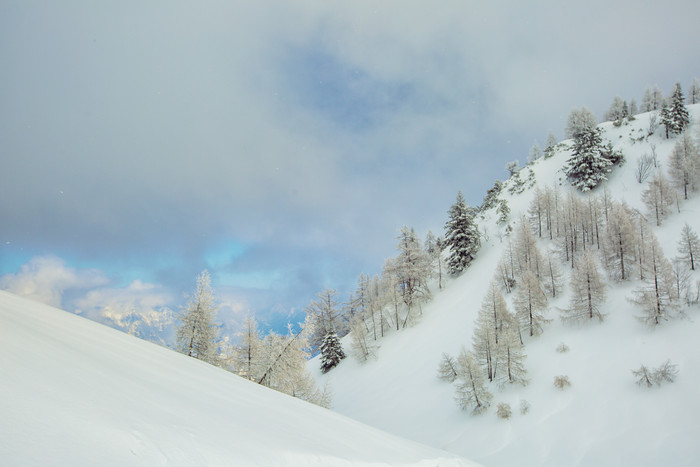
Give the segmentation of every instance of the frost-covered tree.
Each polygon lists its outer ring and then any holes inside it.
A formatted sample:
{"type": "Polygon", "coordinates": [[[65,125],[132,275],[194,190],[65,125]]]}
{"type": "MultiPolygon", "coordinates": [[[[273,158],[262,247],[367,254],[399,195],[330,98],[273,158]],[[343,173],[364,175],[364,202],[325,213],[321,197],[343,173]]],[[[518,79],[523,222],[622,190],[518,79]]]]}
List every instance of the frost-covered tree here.
{"type": "Polygon", "coordinates": [[[498,347],[498,359],[501,368],[496,379],[500,384],[509,383],[517,383],[523,385],[528,384],[527,371],[524,364],[526,356],[524,352],[524,347],[519,334],[519,326],[515,317],[511,315],[505,324],[498,347]]]}
{"type": "Polygon", "coordinates": [[[461,409],[464,410],[472,409],[472,413],[477,414],[482,412],[488,408],[491,404],[493,397],[484,384],[484,378],[479,366],[471,352],[462,349],[457,359],[457,382],[455,399],[461,409]]]}
{"type": "Polygon", "coordinates": [[[519,163],[518,159],[513,161],[511,161],[506,164],[505,169],[508,173],[509,178],[513,177],[514,175],[518,173],[519,169],[518,167],[519,163]]]}
{"type": "Polygon", "coordinates": [[[228,366],[231,371],[249,380],[257,382],[262,375],[261,370],[263,371],[261,357],[262,353],[263,341],[259,334],[256,321],[250,314],[244,322],[242,330],[237,333],[240,342],[234,347],[233,357],[229,359],[228,366]]]}
{"type": "Polygon", "coordinates": [[[644,266],[646,270],[645,284],[634,290],[634,295],[632,301],[640,307],[641,315],[637,317],[646,324],[657,325],[668,318],[677,307],[677,299],[674,292],[674,280],[670,263],[665,257],[656,237],[650,230],[646,243],[647,248],[644,266]]]}
{"type": "Polygon", "coordinates": [[[528,163],[532,163],[539,159],[543,157],[543,153],[537,141],[535,141],[530,149],[528,157],[528,163]]]}
{"type": "Polygon", "coordinates": [[[497,370],[499,338],[504,328],[505,324],[510,318],[510,314],[507,308],[506,302],[496,282],[493,280],[488,289],[486,296],[482,302],[481,307],[477,316],[476,325],[473,338],[473,353],[478,362],[485,370],[487,377],[491,382],[494,378],[497,370]]]}
{"type": "Polygon", "coordinates": [[[642,112],[646,112],[658,110],[662,109],[665,105],[665,99],[663,93],[658,86],[652,87],[647,87],[644,93],[641,105],[642,112]]]}
{"type": "Polygon", "coordinates": [[[438,372],[438,377],[441,379],[451,383],[455,381],[458,375],[457,370],[458,368],[456,360],[451,356],[446,353],[443,353],[439,363],[438,372]]]}
{"type": "Polygon", "coordinates": [[[475,220],[475,210],[467,206],[461,191],[459,191],[455,202],[448,211],[449,218],[445,225],[445,239],[446,245],[449,249],[448,266],[452,274],[459,274],[467,268],[473,259],[480,246],[480,235],[475,220]]]}
{"type": "Polygon", "coordinates": [[[629,108],[629,115],[633,117],[634,116],[638,114],[639,112],[637,103],[635,99],[633,99],[630,101],[629,108]]]}
{"type": "Polygon", "coordinates": [[[346,357],[336,331],[331,330],[331,331],[327,333],[322,342],[321,347],[321,369],[324,374],[336,366],[340,361],[346,357]]]}
{"type": "Polygon", "coordinates": [[[542,255],[537,245],[537,241],[530,228],[529,224],[523,216],[516,226],[513,244],[515,248],[515,253],[518,270],[519,275],[523,274],[525,270],[531,270],[539,278],[541,271],[540,271],[543,260],[542,255]]]}
{"type": "Polygon", "coordinates": [[[543,267],[541,279],[544,290],[555,299],[562,288],[562,273],[559,264],[551,250],[547,250],[543,262],[543,267]]]}
{"type": "Polygon", "coordinates": [[[647,207],[650,213],[654,216],[657,226],[660,226],[662,221],[668,213],[668,208],[673,205],[674,199],[672,189],[668,181],[662,172],[658,172],[648,184],[647,188],[642,193],[642,200],[647,207]]]}
{"type": "Polygon", "coordinates": [[[395,259],[390,273],[396,277],[398,286],[403,302],[407,308],[407,312],[401,327],[406,327],[409,320],[414,319],[413,312],[416,305],[420,306],[424,302],[430,298],[431,294],[427,284],[427,280],[430,274],[430,266],[431,260],[422,248],[418,237],[413,229],[403,226],[398,237],[397,247],[399,254],[395,259]]]}
{"type": "Polygon", "coordinates": [[[429,230],[424,242],[424,249],[430,260],[431,275],[436,275],[438,280],[438,287],[440,290],[443,286],[443,273],[445,270],[445,266],[442,254],[446,247],[445,240],[441,237],[437,237],[429,230]]]}
{"type": "Polygon", "coordinates": [[[306,316],[306,326],[310,345],[312,349],[319,349],[325,336],[332,331],[344,330],[345,327],[342,318],[342,314],[337,297],[337,291],[327,288],[317,294],[317,300],[312,300],[305,310],[306,316]]]}
{"type": "Polygon", "coordinates": [[[544,312],[547,307],[547,298],[542,288],[540,281],[532,271],[527,268],[521,276],[518,282],[513,300],[513,304],[517,318],[522,328],[527,331],[530,336],[538,335],[542,333],[544,324],[550,320],[545,319],[544,312]]]}
{"type": "Polygon", "coordinates": [[[622,160],[622,155],[612,150],[611,145],[603,145],[601,131],[597,126],[579,131],[575,136],[572,154],[567,163],[566,174],[572,185],[585,192],[595,187],[602,181],[607,180],[607,175],[611,170],[612,166],[622,160]]]}
{"type": "Polygon", "coordinates": [[[696,77],[692,83],[689,90],[687,99],[689,104],[695,104],[700,103],[700,83],[696,77]]]}
{"type": "Polygon", "coordinates": [[[210,274],[205,270],[198,276],[196,290],[184,308],[180,317],[180,325],[177,330],[176,339],[178,350],[186,355],[211,363],[216,363],[217,353],[218,329],[214,321],[217,308],[211,286],[210,274]]]}
{"type": "Polygon", "coordinates": [[[552,157],[554,155],[555,149],[558,143],[558,140],[555,135],[549,131],[547,139],[545,143],[544,154],[545,159],[552,157]]]}
{"type": "Polygon", "coordinates": [[[625,101],[619,96],[615,96],[608,110],[604,116],[604,121],[616,121],[628,117],[629,113],[629,109],[626,101],[625,101]]]}
{"type": "Polygon", "coordinates": [[[605,300],[605,285],[600,276],[594,255],[590,251],[586,251],[582,256],[578,262],[571,279],[571,297],[569,307],[561,311],[563,321],[583,321],[597,318],[602,321],[604,315],[600,309],[602,304],[605,300]]]}
{"type": "Polygon", "coordinates": [[[675,146],[669,161],[669,174],[670,180],[676,188],[683,191],[684,199],[688,200],[688,190],[695,191],[698,180],[700,177],[700,154],[690,135],[685,132],[675,146]]]}
{"type": "Polygon", "coordinates": [[[496,207],[498,203],[498,197],[501,192],[503,188],[503,183],[497,179],[494,183],[494,186],[488,189],[485,195],[482,203],[478,210],[483,213],[488,210],[496,207]]]}
{"type": "Polygon", "coordinates": [[[596,117],[590,110],[583,106],[581,109],[573,109],[568,118],[565,133],[567,137],[577,139],[582,133],[589,132],[596,127],[598,123],[596,117]]]}
{"type": "Polygon", "coordinates": [[[681,231],[681,237],[678,244],[678,251],[679,253],[691,270],[695,270],[695,264],[697,255],[700,250],[700,240],[697,233],[686,222],[681,231]]]}
{"type": "Polygon", "coordinates": [[[681,88],[680,83],[676,83],[674,89],[666,106],[662,109],[661,116],[661,123],[665,125],[666,131],[666,139],[671,134],[677,135],[682,133],[689,123],[689,115],[686,107],[685,106],[685,100],[681,88]]]}
{"type": "Polygon", "coordinates": [[[612,277],[621,280],[626,280],[630,278],[631,274],[631,265],[634,264],[634,260],[636,237],[636,231],[629,207],[621,203],[613,203],[609,212],[605,238],[606,248],[606,263],[612,277]]]}

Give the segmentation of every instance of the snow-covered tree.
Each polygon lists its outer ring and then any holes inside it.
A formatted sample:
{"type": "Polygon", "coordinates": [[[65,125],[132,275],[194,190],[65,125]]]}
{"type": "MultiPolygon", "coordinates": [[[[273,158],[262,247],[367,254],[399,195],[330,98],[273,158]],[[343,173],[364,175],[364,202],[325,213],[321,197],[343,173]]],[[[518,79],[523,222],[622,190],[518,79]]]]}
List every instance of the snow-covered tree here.
{"type": "Polygon", "coordinates": [[[700,83],[696,77],[692,83],[689,90],[687,99],[689,104],[695,104],[700,103],[700,83]]]}
{"type": "Polygon", "coordinates": [[[446,244],[449,249],[448,266],[452,274],[459,274],[467,268],[473,259],[480,246],[480,235],[475,220],[475,210],[467,206],[461,191],[459,191],[455,202],[448,212],[449,218],[445,226],[445,240],[446,244]]]}
{"type": "Polygon", "coordinates": [[[478,210],[483,213],[488,210],[496,207],[498,203],[498,197],[501,192],[503,188],[503,183],[497,179],[494,183],[494,186],[488,189],[485,195],[482,203],[478,210]]]}
{"type": "Polygon", "coordinates": [[[363,362],[367,361],[370,358],[375,356],[376,345],[376,341],[370,337],[364,322],[359,317],[355,317],[350,320],[349,325],[350,331],[351,353],[358,361],[363,362]]]}
{"type": "Polygon", "coordinates": [[[480,310],[477,316],[476,325],[473,338],[473,353],[480,365],[485,369],[488,379],[492,381],[496,373],[498,362],[498,355],[499,337],[503,330],[505,324],[510,318],[510,314],[507,308],[506,302],[496,282],[493,280],[488,289],[486,296],[482,302],[480,310]]]}
{"type": "Polygon", "coordinates": [[[528,158],[528,162],[531,163],[543,157],[543,152],[539,145],[537,141],[535,141],[529,152],[528,158]]]}
{"type": "Polygon", "coordinates": [[[186,355],[211,363],[216,363],[217,352],[218,329],[214,322],[217,307],[213,294],[209,272],[205,270],[198,276],[196,290],[184,308],[180,317],[180,325],[177,330],[176,339],[178,350],[186,355]]]}
{"type": "Polygon", "coordinates": [[[544,154],[545,159],[552,157],[554,154],[555,148],[558,144],[558,140],[555,135],[549,131],[547,139],[545,143],[544,154]]]}
{"type": "Polygon", "coordinates": [[[614,162],[611,156],[611,151],[603,145],[601,133],[600,129],[596,127],[586,128],[578,132],[574,138],[573,152],[567,163],[566,174],[572,185],[584,192],[596,187],[599,183],[607,179],[607,174],[611,171],[611,167],[614,162]]]}
{"type": "Polygon", "coordinates": [[[530,226],[526,219],[522,216],[515,229],[514,242],[516,261],[518,265],[518,272],[520,276],[526,270],[531,270],[539,278],[541,271],[540,271],[543,260],[542,255],[537,245],[537,241],[530,228],[530,226]]]}
{"type": "Polygon", "coordinates": [[[644,93],[641,105],[641,111],[646,112],[658,110],[662,109],[665,105],[665,99],[663,93],[658,86],[652,87],[647,87],[644,93]]]}
{"type": "Polygon", "coordinates": [[[430,298],[431,294],[427,284],[427,280],[430,274],[430,266],[431,260],[422,248],[418,237],[413,229],[403,226],[400,231],[397,247],[399,253],[388,272],[396,277],[398,289],[403,301],[407,308],[407,312],[401,326],[405,328],[410,319],[415,319],[413,314],[415,305],[419,305],[430,298]]]}
{"type": "Polygon", "coordinates": [[[619,96],[615,96],[611,105],[607,111],[604,116],[604,121],[616,121],[625,118],[629,115],[629,109],[627,103],[619,96]]]}
{"type": "Polygon", "coordinates": [[[661,116],[661,123],[665,125],[666,131],[666,138],[669,138],[669,134],[677,135],[682,133],[689,123],[689,117],[687,109],[685,106],[685,100],[681,88],[680,83],[676,83],[674,89],[666,106],[662,109],[661,116]]]}
{"type": "Polygon", "coordinates": [[[596,117],[590,110],[583,106],[581,109],[573,109],[568,118],[565,133],[567,137],[577,139],[581,134],[592,131],[598,124],[596,117]]]}
{"type": "Polygon", "coordinates": [[[545,318],[544,313],[547,307],[547,298],[542,288],[540,281],[532,271],[528,269],[523,273],[518,282],[513,300],[513,304],[517,318],[522,328],[527,331],[530,336],[538,335],[542,333],[544,324],[550,320],[545,318]]]}
{"type": "Polygon", "coordinates": [[[664,255],[657,238],[650,230],[646,243],[647,248],[644,266],[646,270],[645,284],[634,290],[633,302],[640,306],[642,314],[638,318],[646,324],[657,325],[668,318],[677,307],[677,298],[674,291],[674,282],[671,265],[664,255]]]}
{"type": "Polygon", "coordinates": [[[567,309],[561,310],[563,321],[583,321],[596,318],[602,321],[604,315],[600,309],[602,304],[605,300],[605,285],[600,276],[594,255],[590,251],[586,251],[582,256],[578,262],[571,279],[571,295],[570,304],[567,309]]]}
{"type": "Polygon", "coordinates": [[[660,226],[662,221],[668,213],[669,207],[673,204],[674,200],[672,189],[668,181],[662,172],[658,172],[648,184],[647,188],[642,193],[642,200],[650,212],[654,216],[657,226],[660,226]]]}
{"type": "Polygon", "coordinates": [[[695,270],[695,264],[698,252],[700,252],[700,240],[697,233],[686,222],[681,231],[681,237],[678,244],[678,251],[691,270],[695,270]]]}
{"type": "Polygon", "coordinates": [[[445,240],[441,237],[437,237],[429,230],[424,242],[424,249],[430,260],[431,275],[436,275],[438,280],[438,288],[443,288],[443,273],[445,270],[445,266],[442,253],[446,247],[445,240]]]}
{"type": "Polygon", "coordinates": [[[669,161],[669,172],[670,180],[675,187],[683,191],[684,199],[688,200],[688,190],[695,191],[697,183],[700,178],[700,154],[690,135],[685,132],[675,146],[669,161]]]}
{"type": "Polygon", "coordinates": [[[626,280],[630,278],[631,274],[631,265],[634,264],[634,260],[636,237],[636,230],[628,205],[621,203],[613,203],[609,212],[605,238],[606,248],[606,264],[612,277],[621,280],[626,280]]]}
{"type": "Polygon", "coordinates": [[[237,333],[240,342],[234,348],[233,356],[229,360],[227,365],[231,371],[249,380],[257,382],[262,375],[260,370],[264,371],[262,367],[262,353],[263,341],[259,334],[256,320],[250,314],[244,322],[242,330],[237,333]]]}
{"type": "Polygon", "coordinates": [[[492,394],[485,388],[483,375],[472,353],[462,349],[457,359],[457,382],[455,399],[461,409],[464,410],[472,409],[472,413],[477,414],[482,412],[490,406],[493,398],[492,394]]]}
{"type": "Polygon", "coordinates": [[[439,378],[448,382],[453,383],[456,379],[458,375],[457,370],[458,368],[456,360],[451,356],[446,353],[443,353],[439,363],[438,372],[438,376],[439,378]]]}
{"type": "Polygon", "coordinates": [[[332,330],[326,334],[321,345],[321,369],[324,374],[336,366],[340,361],[346,357],[339,339],[335,331],[332,330]]]}
{"type": "Polygon", "coordinates": [[[556,260],[552,251],[548,249],[546,252],[543,262],[542,274],[541,279],[544,290],[555,299],[562,288],[562,273],[558,261],[556,260]]]}
{"type": "Polygon", "coordinates": [[[527,372],[524,363],[525,356],[524,347],[520,337],[518,322],[514,316],[510,316],[505,325],[498,346],[498,357],[500,368],[495,380],[500,384],[509,383],[517,383],[524,386],[528,383],[527,372]]]}
{"type": "MultiPolygon", "coordinates": [[[[319,349],[325,336],[332,331],[339,332],[346,330],[342,318],[342,314],[337,297],[337,291],[327,288],[317,294],[317,300],[312,300],[305,310],[306,316],[306,326],[310,345],[312,349],[319,349]]],[[[346,333],[342,332],[342,336],[346,333]]]]}

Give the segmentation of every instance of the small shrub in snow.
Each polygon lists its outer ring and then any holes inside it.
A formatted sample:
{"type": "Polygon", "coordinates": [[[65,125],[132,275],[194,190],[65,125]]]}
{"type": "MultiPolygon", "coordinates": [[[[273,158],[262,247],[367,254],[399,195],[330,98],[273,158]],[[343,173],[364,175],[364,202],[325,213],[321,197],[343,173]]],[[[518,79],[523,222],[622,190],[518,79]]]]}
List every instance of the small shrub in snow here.
{"type": "Polygon", "coordinates": [[[512,416],[512,411],[510,405],[506,403],[499,403],[497,406],[497,416],[502,419],[508,419],[512,416]]]}
{"type": "Polygon", "coordinates": [[[554,386],[559,389],[563,390],[571,386],[571,383],[567,375],[559,375],[554,378],[554,386]]]}
{"type": "Polygon", "coordinates": [[[523,415],[527,414],[529,412],[530,408],[530,403],[526,400],[522,399],[520,403],[520,413],[523,415]]]}
{"type": "Polygon", "coordinates": [[[638,370],[633,370],[632,372],[636,379],[636,384],[640,386],[650,387],[654,385],[660,386],[664,382],[673,383],[678,373],[677,365],[671,363],[669,359],[662,364],[662,365],[655,369],[650,369],[643,365],[642,364],[638,370]]]}
{"type": "Polygon", "coordinates": [[[559,353],[565,353],[569,351],[570,350],[569,346],[564,343],[560,343],[556,350],[559,353]]]}

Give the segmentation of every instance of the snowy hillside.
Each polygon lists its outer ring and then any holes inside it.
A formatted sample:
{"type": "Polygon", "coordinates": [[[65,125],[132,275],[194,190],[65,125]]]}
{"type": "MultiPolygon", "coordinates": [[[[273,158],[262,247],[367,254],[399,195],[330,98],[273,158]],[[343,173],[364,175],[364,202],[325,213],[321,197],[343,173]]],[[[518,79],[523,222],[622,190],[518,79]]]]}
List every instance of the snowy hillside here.
{"type": "Polygon", "coordinates": [[[329,411],[267,389],[211,366],[60,310],[0,291],[0,342],[2,347],[0,397],[0,465],[10,466],[83,465],[87,466],[168,465],[178,466],[385,465],[452,466],[473,464],[454,455],[398,438],[329,411]]]}
{"type": "MultiPolygon", "coordinates": [[[[487,465],[700,465],[700,424],[697,419],[700,409],[697,389],[700,385],[700,311],[696,305],[684,309],[686,316],[672,319],[652,328],[639,322],[639,306],[628,301],[640,280],[613,281],[601,266],[601,276],[607,280],[607,298],[602,307],[606,320],[564,325],[557,310],[569,306],[571,266],[561,265],[566,278],[564,292],[550,301],[546,315],[551,321],[540,336],[525,338],[525,364],[530,382],[525,386],[507,384],[501,388],[489,382],[494,401],[487,411],[477,416],[460,410],[454,400],[455,386],[437,378],[437,370],[443,351],[455,357],[463,347],[471,348],[476,316],[507,244],[503,225],[498,225],[495,212],[487,213],[479,228],[485,235],[482,247],[469,269],[440,292],[426,305],[420,323],[380,340],[376,359],[362,364],[349,357],[327,374],[320,374],[318,359],[308,362],[320,384],[329,379],[334,389],[333,410],[381,429],[474,459],[487,465]],[[669,358],[680,370],[675,383],[649,388],[637,386],[632,372],[643,364],[656,368],[669,358]],[[507,420],[496,417],[496,405],[501,401],[513,407],[513,416],[507,420]],[[554,388],[553,381],[559,374],[568,376],[572,386],[564,390],[554,388]],[[529,402],[529,411],[522,415],[519,409],[522,400],[529,402]],[[562,342],[570,349],[565,353],[556,350],[562,342]]],[[[650,114],[640,114],[634,120],[617,127],[610,123],[602,124],[603,137],[624,153],[627,162],[610,173],[607,188],[611,197],[647,214],[641,195],[648,185],[635,180],[637,161],[654,146],[663,170],[669,168],[668,160],[679,137],[665,140],[662,127],[646,139],[650,114]]],[[[694,192],[688,201],[679,200],[680,214],[674,204],[660,228],[649,222],[668,259],[674,257],[684,222],[700,232],[700,194],[694,192]]],[[[539,160],[521,172],[525,180],[530,167],[541,190],[556,183],[563,196],[570,191],[562,170],[571,152],[565,141],[551,158],[539,160]]],[[[513,227],[527,211],[535,189],[531,187],[518,194],[505,194],[513,227]]],[[[699,134],[700,105],[689,106],[692,122],[689,132],[696,140],[699,134]]],[[[540,249],[553,248],[549,239],[539,239],[540,249]]],[[[601,195],[603,188],[598,187],[591,196],[601,195]]],[[[349,349],[351,340],[346,338],[343,344],[349,349]]],[[[697,270],[691,282],[700,280],[697,270]]]]}

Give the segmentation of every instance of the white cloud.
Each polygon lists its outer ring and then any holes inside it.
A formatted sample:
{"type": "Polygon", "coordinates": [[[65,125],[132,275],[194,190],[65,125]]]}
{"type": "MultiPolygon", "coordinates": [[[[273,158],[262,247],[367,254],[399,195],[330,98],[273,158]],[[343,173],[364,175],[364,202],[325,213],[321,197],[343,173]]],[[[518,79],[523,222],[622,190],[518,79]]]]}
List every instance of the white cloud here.
{"type": "Polygon", "coordinates": [[[0,288],[15,294],[29,298],[60,308],[63,304],[63,297],[65,292],[72,289],[87,289],[106,284],[108,281],[103,272],[93,269],[77,269],[67,266],[64,260],[54,256],[35,256],[27,263],[23,265],[17,273],[8,273],[0,278],[0,288]]]}

